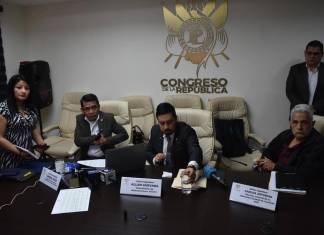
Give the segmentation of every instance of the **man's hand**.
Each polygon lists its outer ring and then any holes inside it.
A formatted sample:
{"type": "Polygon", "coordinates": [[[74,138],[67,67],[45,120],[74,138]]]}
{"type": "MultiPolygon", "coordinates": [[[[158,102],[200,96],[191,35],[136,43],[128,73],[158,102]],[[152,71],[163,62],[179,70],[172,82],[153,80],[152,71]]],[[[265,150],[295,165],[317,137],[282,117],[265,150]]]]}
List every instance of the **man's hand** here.
{"type": "Polygon", "coordinates": [[[262,158],[264,159],[260,159],[256,161],[256,164],[259,166],[261,166],[263,170],[272,171],[274,169],[275,165],[275,163],[269,159],[267,158],[262,158]]]}
{"type": "Polygon", "coordinates": [[[164,161],[165,158],[166,160],[166,156],[162,153],[158,153],[158,155],[157,153],[153,159],[154,162],[160,162],[164,161]]]}
{"type": "Polygon", "coordinates": [[[183,174],[188,176],[191,184],[192,183],[193,183],[196,177],[196,170],[192,167],[187,167],[183,172],[183,174]]]}
{"type": "Polygon", "coordinates": [[[107,142],[107,138],[105,138],[102,134],[101,137],[93,142],[95,146],[96,145],[103,145],[107,144],[108,140],[107,142]]]}

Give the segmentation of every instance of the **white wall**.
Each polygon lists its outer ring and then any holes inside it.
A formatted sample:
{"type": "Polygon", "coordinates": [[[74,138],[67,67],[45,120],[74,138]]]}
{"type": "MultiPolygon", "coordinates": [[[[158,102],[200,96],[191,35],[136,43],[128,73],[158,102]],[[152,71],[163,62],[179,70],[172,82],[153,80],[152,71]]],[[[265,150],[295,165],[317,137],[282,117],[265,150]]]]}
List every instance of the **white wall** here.
{"type": "Polygon", "coordinates": [[[27,58],[27,49],[25,23],[25,9],[22,7],[14,5],[2,4],[4,9],[3,13],[0,13],[1,17],[1,26],[3,43],[4,53],[7,75],[8,79],[13,75],[18,72],[19,62],[27,58]]]}
{"type": "MultiPolygon", "coordinates": [[[[164,47],[167,33],[162,14],[162,8],[159,0],[116,1],[110,0],[79,1],[30,7],[26,9],[28,53],[28,59],[33,60],[40,59],[48,61],[50,65],[54,91],[54,105],[47,109],[46,123],[51,123],[58,119],[61,98],[65,91],[82,90],[94,92],[102,99],[112,99],[127,95],[140,94],[152,96],[156,105],[169,93],[162,93],[159,82],[163,78],[187,78],[195,76],[196,66],[182,60],[177,70],[173,68],[175,61],[163,62],[167,54],[164,47]]],[[[229,37],[229,44],[226,53],[230,58],[229,62],[219,57],[220,68],[216,68],[210,60],[206,70],[201,68],[200,77],[225,77],[229,80],[228,90],[230,95],[244,97],[248,104],[254,131],[268,140],[287,127],[289,104],[285,95],[285,81],[291,64],[303,61],[303,51],[306,43],[313,39],[323,40],[324,23],[323,18],[324,2],[315,0],[303,1],[290,0],[282,1],[273,1],[231,0],[229,4],[229,16],[225,29],[229,37]]],[[[216,95],[201,95],[205,100],[216,95]]]]}

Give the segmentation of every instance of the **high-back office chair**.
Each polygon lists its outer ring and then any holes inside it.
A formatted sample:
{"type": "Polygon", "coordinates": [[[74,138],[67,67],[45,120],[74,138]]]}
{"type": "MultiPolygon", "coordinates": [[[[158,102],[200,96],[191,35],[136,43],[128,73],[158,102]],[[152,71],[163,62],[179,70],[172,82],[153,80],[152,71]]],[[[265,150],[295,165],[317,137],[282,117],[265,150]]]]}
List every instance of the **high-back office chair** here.
{"type": "Polygon", "coordinates": [[[200,146],[203,152],[203,164],[206,164],[212,160],[214,160],[214,151],[215,147],[214,144],[215,142],[213,133],[212,114],[209,110],[204,110],[184,108],[177,108],[176,113],[179,121],[183,121],[192,127],[196,131],[198,138],[200,146]]]}
{"type": "Polygon", "coordinates": [[[176,95],[171,95],[165,96],[165,102],[167,102],[171,104],[176,108],[184,108],[201,109],[203,108],[202,101],[201,97],[197,95],[185,94],[180,94],[176,95]]]}
{"type": "Polygon", "coordinates": [[[117,123],[124,127],[127,132],[129,136],[129,138],[121,143],[116,145],[116,147],[122,147],[126,146],[130,144],[132,140],[132,125],[129,107],[127,101],[115,100],[107,100],[103,101],[100,101],[100,109],[101,111],[114,114],[114,117],[117,123]]]}
{"type": "MultiPolygon", "coordinates": [[[[224,164],[234,170],[238,170],[245,171],[252,169],[253,161],[255,159],[261,155],[262,148],[265,146],[265,141],[256,135],[250,132],[250,127],[248,117],[247,105],[242,97],[236,97],[227,96],[214,98],[208,100],[208,108],[213,114],[213,120],[218,119],[232,120],[235,119],[242,119],[244,124],[244,137],[249,146],[253,149],[258,149],[249,154],[248,153],[243,156],[232,158],[230,159],[223,156],[222,160],[224,164]],[[246,166],[237,162],[241,162],[247,164],[246,166]]],[[[217,152],[221,152],[220,149],[216,149],[217,152]]],[[[215,137],[216,139],[217,134],[216,132],[215,137]]]]}
{"type": "Polygon", "coordinates": [[[155,118],[153,105],[151,97],[147,96],[128,96],[126,97],[121,97],[120,99],[128,102],[128,104],[130,111],[133,126],[137,125],[141,128],[144,134],[144,137],[146,141],[148,140],[150,136],[150,132],[152,127],[155,123],[155,118]]]}
{"type": "Polygon", "coordinates": [[[76,116],[81,113],[80,107],[80,100],[82,96],[86,94],[86,92],[69,92],[64,94],[61,104],[61,112],[60,119],[58,123],[44,128],[43,132],[46,137],[44,142],[50,146],[45,152],[47,154],[53,157],[58,158],[63,158],[70,157],[77,152],[78,148],[74,143],[74,132],[76,124],[76,116]],[[54,130],[59,130],[59,136],[47,136],[49,132],[54,130]]]}

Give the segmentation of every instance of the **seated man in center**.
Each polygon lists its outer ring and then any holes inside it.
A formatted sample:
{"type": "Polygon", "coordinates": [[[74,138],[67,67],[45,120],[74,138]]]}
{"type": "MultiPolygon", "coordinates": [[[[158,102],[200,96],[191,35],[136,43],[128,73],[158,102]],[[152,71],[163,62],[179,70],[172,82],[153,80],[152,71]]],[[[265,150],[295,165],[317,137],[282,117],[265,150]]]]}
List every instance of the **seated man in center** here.
{"type": "Polygon", "coordinates": [[[267,147],[263,152],[262,157],[255,163],[264,170],[269,171],[277,171],[295,173],[299,173],[305,176],[324,174],[324,137],[313,128],[314,123],[313,120],[313,112],[310,106],[306,104],[298,104],[291,110],[290,121],[290,129],[284,131],[271,141],[267,147]]]}
{"type": "Polygon", "coordinates": [[[80,99],[82,113],[76,117],[76,125],[74,137],[74,141],[76,145],[80,147],[80,159],[93,158],[97,158],[104,157],[104,152],[108,149],[114,148],[115,145],[124,141],[128,139],[128,135],[126,131],[122,126],[118,124],[114,118],[113,114],[101,112],[99,102],[97,96],[93,94],[86,94],[80,99]],[[112,136],[113,132],[116,135],[112,136]]]}
{"type": "Polygon", "coordinates": [[[156,113],[158,124],[152,127],[151,132],[151,136],[147,148],[147,160],[154,165],[163,165],[166,171],[172,172],[175,177],[180,168],[184,168],[185,170],[184,174],[188,176],[192,182],[195,178],[197,169],[199,169],[202,163],[202,153],[195,130],[184,122],[177,121],[177,116],[174,107],[168,103],[162,103],[157,106],[156,113]]]}

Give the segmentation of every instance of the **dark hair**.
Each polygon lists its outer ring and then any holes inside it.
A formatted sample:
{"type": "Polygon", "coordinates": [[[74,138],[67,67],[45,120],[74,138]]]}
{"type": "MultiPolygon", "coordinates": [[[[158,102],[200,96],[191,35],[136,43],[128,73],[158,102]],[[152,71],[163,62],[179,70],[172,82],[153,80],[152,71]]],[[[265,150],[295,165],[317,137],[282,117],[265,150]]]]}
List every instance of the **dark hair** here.
{"type": "Polygon", "coordinates": [[[172,114],[172,116],[176,117],[176,114],[175,109],[170,103],[164,102],[166,103],[161,103],[157,106],[156,111],[156,117],[160,116],[161,115],[168,114],[172,114]]]}
{"type": "Polygon", "coordinates": [[[83,102],[90,102],[95,101],[99,107],[99,101],[96,95],[91,93],[90,93],[88,94],[87,94],[83,96],[82,97],[80,101],[81,107],[83,107],[83,102]]]}
{"type": "Polygon", "coordinates": [[[311,41],[307,44],[306,49],[306,50],[310,47],[319,47],[322,54],[323,52],[323,45],[320,41],[316,40],[312,40],[314,41],[311,41]]]}
{"type": "Polygon", "coordinates": [[[14,93],[14,89],[17,83],[21,81],[23,81],[27,83],[30,89],[30,93],[28,97],[24,103],[26,108],[31,109],[35,111],[35,107],[32,101],[33,94],[31,93],[33,92],[32,87],[29,82],[23,75],[17,74],[18,75],[13,75],[10,79],[8,83],[7,92],[8,90],[7,97],[7,102],[10,113],[14,114],[18,112],[18,108],[16,102],[15,94],[14,93]]]}

